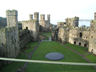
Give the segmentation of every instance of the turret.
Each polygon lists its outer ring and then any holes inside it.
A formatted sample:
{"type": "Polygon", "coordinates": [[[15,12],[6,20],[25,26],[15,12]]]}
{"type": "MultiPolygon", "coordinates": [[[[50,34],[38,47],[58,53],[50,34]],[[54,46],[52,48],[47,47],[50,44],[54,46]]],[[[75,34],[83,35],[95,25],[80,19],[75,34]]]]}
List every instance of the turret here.
{"type": "Polygon", "coordinates": [[[7,27],[18,27],[18,18],[17,20],[18,12],[15,10],[8,10],[6,11],[7,21],[7,27]]]}
{"type": "Polygon", "coordinates": [[[50,14],[48,14],[47,16],[47,20],[49,21],[50,24],[50,14]]]}
{"type": "Polygon", "coordinates": [[[40,15],[40,20],[45,20],[45,15],[43,14],[40,15]]]}
{"type": "Polygon", "coordinates": [[[96,11],[94,14],[94,20],[96,20],[96,11]]]}
{"type": "Polygon", "coordinates": [[[33,15],[31,13],[29,16],[30,21],[31,20],[33,20],[33,15]]]}
{"type": "Polygon", "coordinates": [[[35,12],[34,15],[34,20],[38,22],[39,22],[39,12],[35,12]]]}

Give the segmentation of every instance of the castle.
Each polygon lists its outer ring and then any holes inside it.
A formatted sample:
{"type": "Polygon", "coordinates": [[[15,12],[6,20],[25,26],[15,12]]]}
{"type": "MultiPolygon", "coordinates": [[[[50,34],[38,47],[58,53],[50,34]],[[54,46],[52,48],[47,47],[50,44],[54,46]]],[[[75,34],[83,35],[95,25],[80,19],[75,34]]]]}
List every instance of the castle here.
{"type": "MultiPolygon", "coordinates": [[[[33,41],[38,41],[39,39],[39,32],[42,32],[40,31],[46,32],[51,31],[52,25],[50,22],[50,17],[49,13],[47,16],[47,20],[45,20],[45,15],[43,14],[40,15],[40,21],[39,18],[39,12],[34,12],[34,19],[32,14],[29,15],[29,20],[23,21],[18,21],[18,12],[15,10],[7,10],[6,13],[6,18],[4,18],[0,17],[0,56],[3,57],[16,58],[14,57],[18,56],[21,50],[21,48],[25,48],[24,47],[28,42],[33,41]]],[[[86,27],[86,26],[79,27],[79,17],[69,18],[67,18],[65,22],[58,22],[57,28],[55,30],[55,27],[53,28],[52,37],[53,40],[57,40],[63,43],[70,42],[68,43],[75,44],[81,46],[87,47],[89,52],[93,52],[91,53],[96,54],[96,13],[94,13],[94,20],[91,21],[90,27],[86,27]]],[[[5,62],[0,61],[0,65],[1,65],[5,62]]]]}
{"type": "MultiPolygon", "coordinates": [[[[14,58],[18,56],[22,48],[24,48],[27,43],[31,41],[37,41],[39,40],[39,36],[40,26],[42,27],[43,26],[42,30],[40,31],[46,31],[50,29],[50,15],[48,15],[48,20],[42,19],[42,15],[41,14],[41,19],[39,24],[39,14],[38,12],[34,12],[34,20],[33,17],[32,13],[30,16],[29,14],[29,17],[31,19],[24,21],[18,21],[18,12],[15,10],[7,10],[6,13],[6,18],[4,18],[0,17],[0,57],[5,57],[14,58]],[[45,29],[46,28],[48,29],[45,29]]],[[[0,65],[7,63],[10,63],[6,61],[7,62],[4,62],[0,61],[0,65]]]]}
{"type": "Polygon", "coordinates": [[[96,54],[96,13],[94,13],[94,20],[91,21],[90,27],[83,26],[81,27],[77,26],[79,25],[79,17],[69,18],[66,19],[65,22],[58,22],[57,29],[56,27],[55,31],[53,31],[52,35],[52,39],[55,40],[57,40],[63,43],[69,42],[67,43],[75,44],[80,46],[87,47],[89,52],[94,53],[92,54],[96,54]]]}

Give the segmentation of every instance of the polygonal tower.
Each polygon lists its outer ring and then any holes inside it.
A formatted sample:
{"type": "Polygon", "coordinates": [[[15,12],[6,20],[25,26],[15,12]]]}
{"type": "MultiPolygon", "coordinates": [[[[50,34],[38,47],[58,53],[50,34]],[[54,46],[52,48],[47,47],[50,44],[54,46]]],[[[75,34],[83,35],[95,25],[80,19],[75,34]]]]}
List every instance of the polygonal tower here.
{"type": "Polygon", "coordinates": [[[7,18],[7,22],[6,35],[6,43],[7,47],[6,45],[7,49],[8,57],[16,57],[19,53],[20,49],[19,48],[19,40],[18,27],[18,18],[17,20],[18,12],[15,10],[7,10],[6,12],[7,18]]]}
{"type": "Polygon", "coordinates": [[[50,23],[50,14],[48,14],[47,17],[48,22],[50,23]]]}
{"type": "Polygon", "coordinates": [[[94,14],[94,20],[96,20],[96,11],[94,14]]]}
{"type": "Polygon", "coordinates": [[[8,10],[6,11],[7,21],[7,27],[18,27],[17,21],[19,20],[17,18],[18,14],[16,10],[8,10]]]}
{"type": "Polygon", "coordinates": [[[30,14],[29,17],[30,20],[33,20],[33,14],[30,14]]]}
{"type": "Polygon", "coordinates": [[[34,12],[34,20],[38,22],[39,22],[39,12],[34,12]]]}

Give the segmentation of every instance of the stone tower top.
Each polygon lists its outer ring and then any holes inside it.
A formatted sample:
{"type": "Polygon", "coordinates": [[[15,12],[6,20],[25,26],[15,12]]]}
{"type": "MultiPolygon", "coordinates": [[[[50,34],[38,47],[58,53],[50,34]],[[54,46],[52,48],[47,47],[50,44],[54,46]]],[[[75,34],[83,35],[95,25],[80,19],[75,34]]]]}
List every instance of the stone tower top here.
{"type": "Polygon", "coordinates": [[[7,27],[18,27],[18,23],[16,22],[18,22],[17,15],[18,17],[18,12],[15,10],[8,10],[6,11],[7,21],[7,27]]]}
{"type": "Polygon", "coordinates": [[[50,14],[47,15],[47,20],[50,21],[50,14]]]}
{"type": "Polygon", "coordinates": [[[7,10],[6,13],[7,16],[17,16],[18,14],[19,13],[15,10],[7,10]]]}
{"type": "Polygon", "coordinates": [[[33,14],[30,14],[29,17],[30,20],[33,20],[33,14]]]}
{"type": "Polygon", "coordinates": [[[96,20],[96,11],[94,14],[94,20],[96,20]]]}
{"type": "Polygon", "coordinates": [[[39,12],[34,12],[34,20],[39,21],[39,12]]]}
{"type": "Polygon", "coordinates": [[[45,20],[45,15],[43,14],[40,15],[40,20],[45,20]]]}

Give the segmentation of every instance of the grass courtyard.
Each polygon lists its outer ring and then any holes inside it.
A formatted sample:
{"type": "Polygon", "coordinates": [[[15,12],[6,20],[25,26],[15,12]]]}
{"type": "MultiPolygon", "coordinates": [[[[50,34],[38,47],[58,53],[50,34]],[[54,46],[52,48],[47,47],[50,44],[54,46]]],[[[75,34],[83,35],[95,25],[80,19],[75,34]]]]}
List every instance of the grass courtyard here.
{"type": "MultiPolygon", "coordinates": [[[[69,44],[62,45],[58,42],[57,42],[51,41],[53,42],[42,42],[38,48],[34,53],[32,57],[32,60],[47,60],[45,57],[46,54],[50,52],[59,52],[63,54],[64,54],[64,59],[63,59],[59,61],[68,62],[86,62],[82,57],[73,52],[67,48],[65,47],[69,44]]],[[[93,67],[87,66],[75,66],[61,65],[46,64],[29,63],[25,71],[28,72],[96,72],[96,71],[93,67]]],[[[70,44],[68,45],[72,47],[70,44]]]]}
{"type": "MultiPolygon", "coordinates": [[[[30,59],[35,60],[44,60],[48,61],[49,60],[45,58],[45,56],[47,53],[54,52],[59,52],[63,54],[64,54],[64,59],[63,59],[59,61],[66,62],[84,62],[88,63],[87,62],[86,60],[82,58],[83,57],[75,53],[71,50],[68,48],[71,48],[76,51],[83,55],[87,58],[92,62],[96,63],[96,56],[93,55],[88,53],[87,50],[87,48],[75,45],[74,45],[67,43],[63,45],[61,43],[54,41],[42,41],[44,42],[40,42],[40,44],[37,49],[36,49],[32,55],[32,58],[30,59]]],[[[94,67],[90,66],[78,66],[66,65],[62,65],[48,64],[44,64],[32,63],[28,63],[27,67],[25,68],[25,72],[96,72],[96,69],[94,67]]],[[[20,54],[17,58],[22,59],[27,59],[29,58],[25,55],[28,54],[34,50],[34,49],[38,44],[38,42],[31,42],[26,45],[26,49],[24,50],[24,54],[22,51],[20,54]]],[[[13,63],[8,65],[1,70],[3,71],[0,71],[1,72],[16,72],[17,69],[22,67],[25,64],[22,62],[13,62],[13,63]]],[[[43,34],[42,32],[42,35],[46,36],[46,38],[47,40],[50,35],[50,33],[43,34]]]]}

